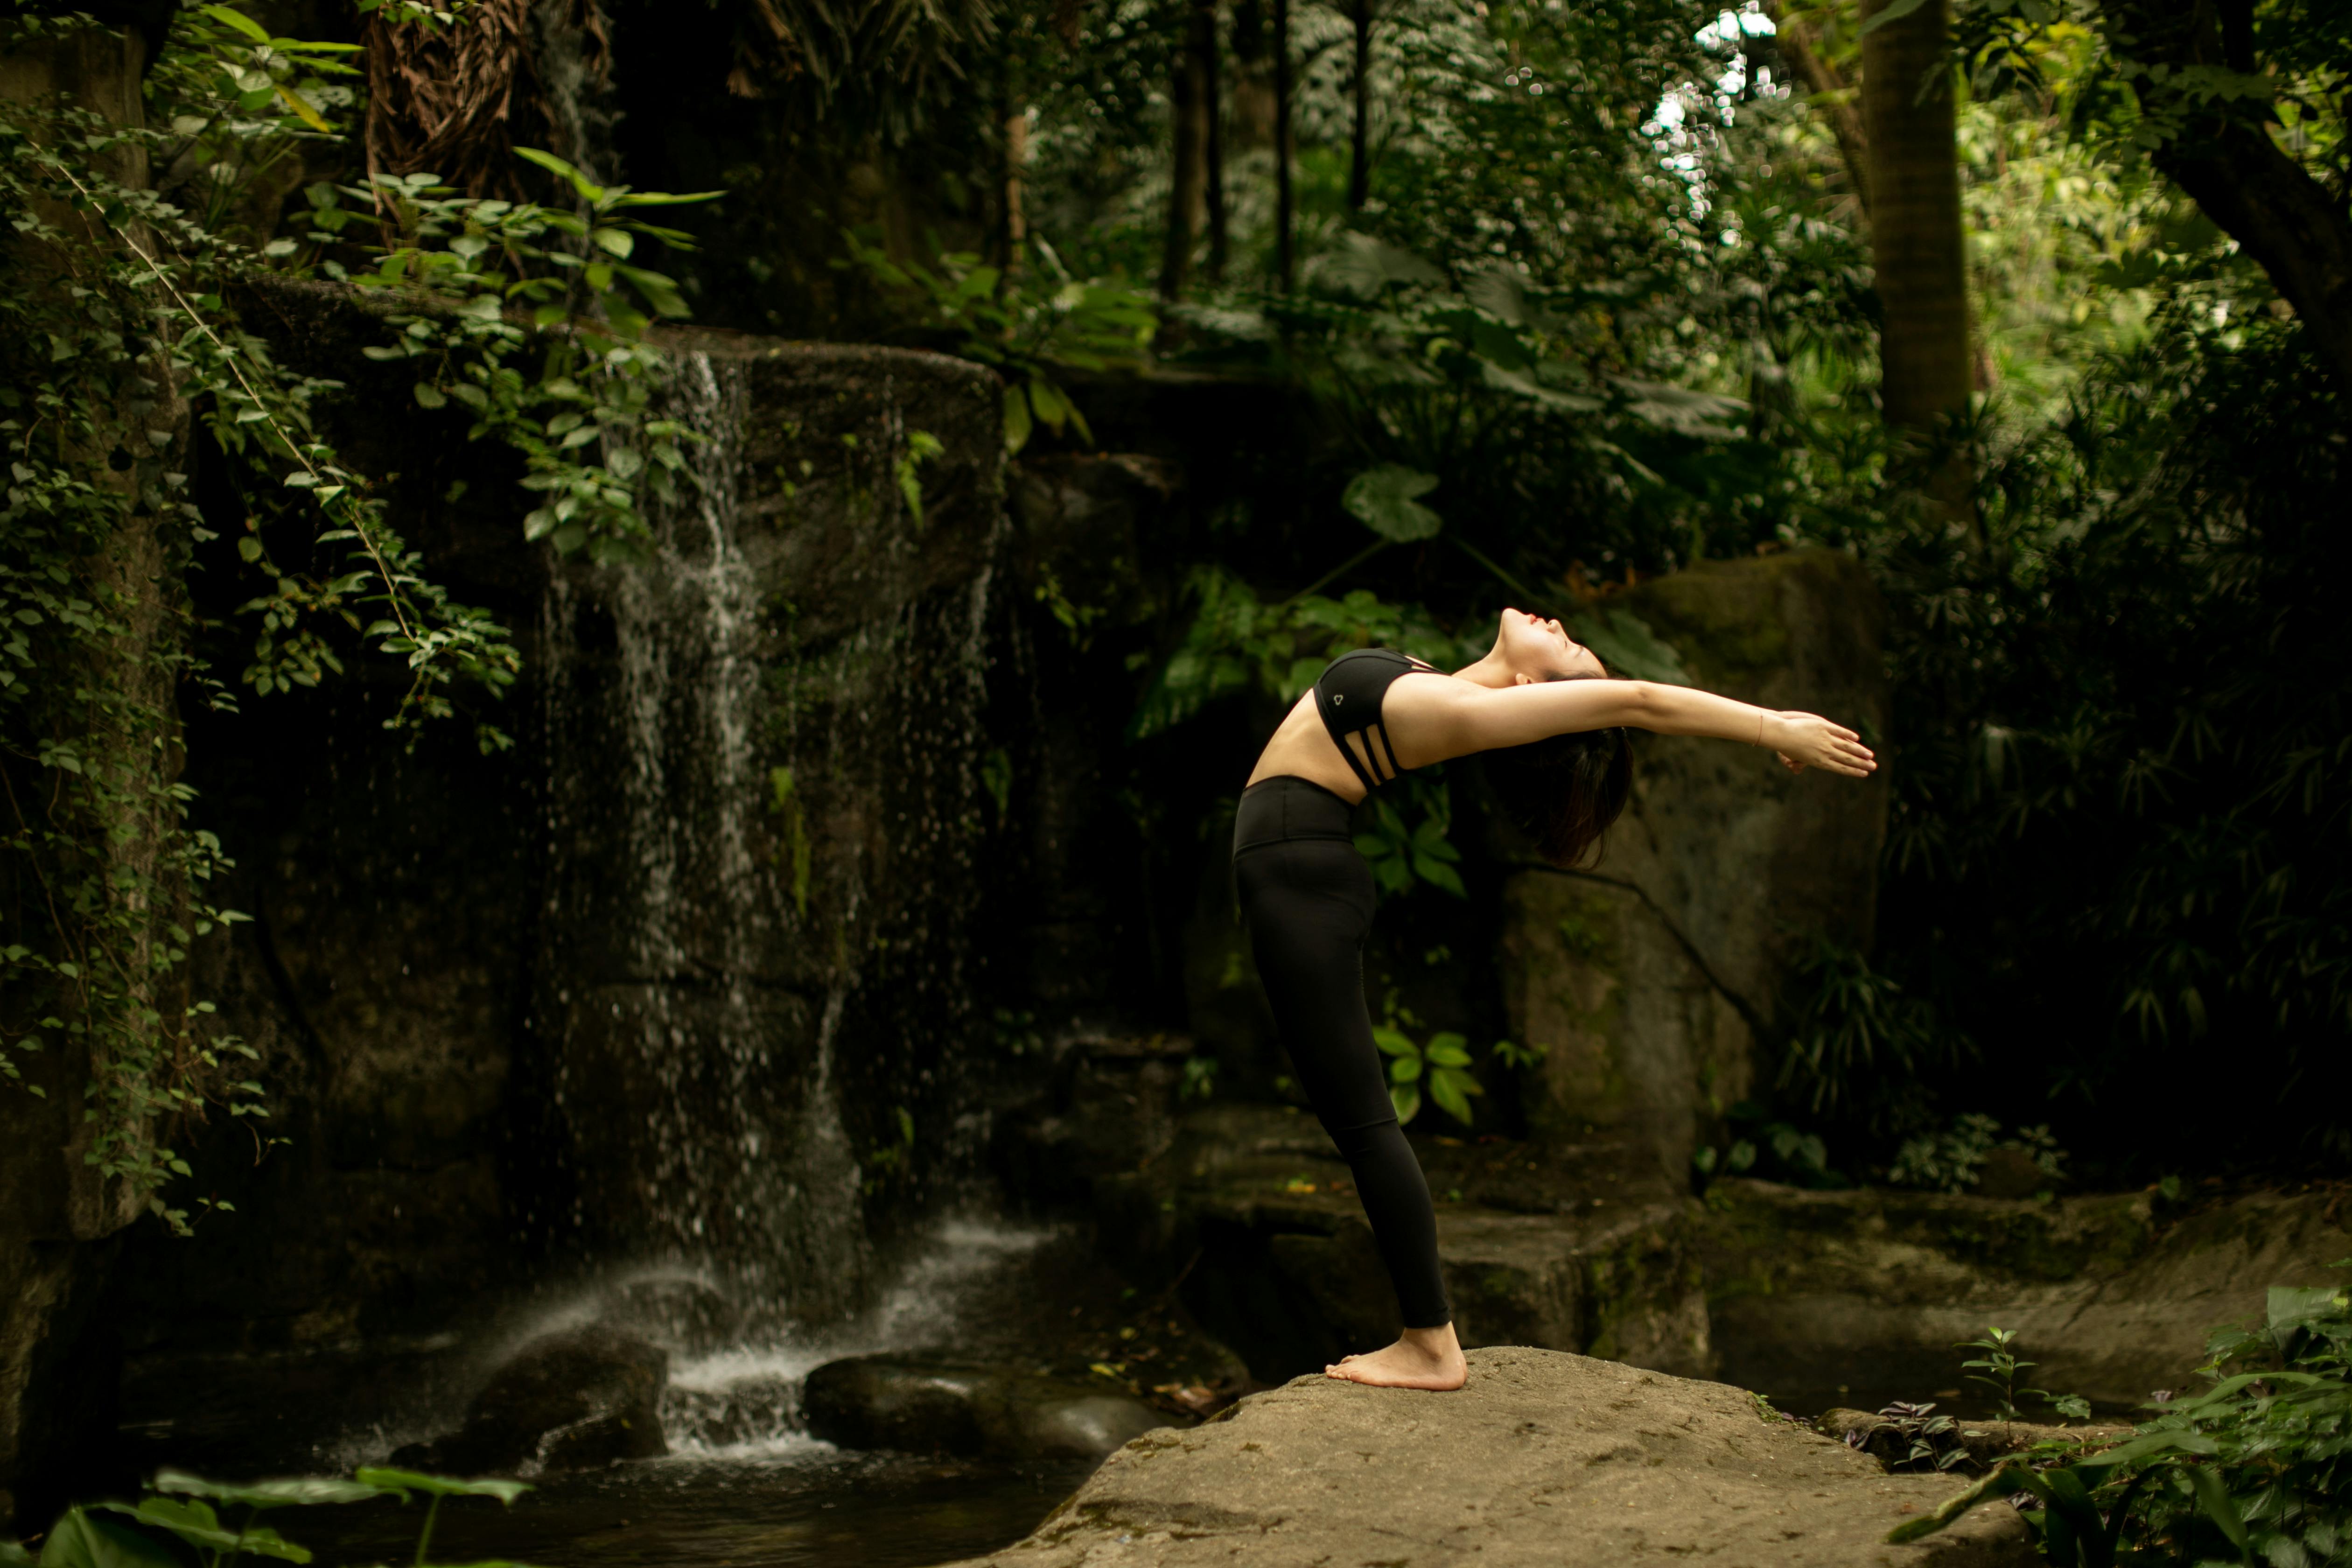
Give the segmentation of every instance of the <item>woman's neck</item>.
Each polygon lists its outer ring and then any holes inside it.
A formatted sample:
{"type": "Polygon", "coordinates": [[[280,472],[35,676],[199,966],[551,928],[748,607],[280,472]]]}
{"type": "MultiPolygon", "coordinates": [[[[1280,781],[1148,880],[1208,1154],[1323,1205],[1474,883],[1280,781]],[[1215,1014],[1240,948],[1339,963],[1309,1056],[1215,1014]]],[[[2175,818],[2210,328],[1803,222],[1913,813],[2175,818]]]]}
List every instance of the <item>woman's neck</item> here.
{"type": "Polygon", "coordinates": [[[1453,672],[1454,676],[1490,689],[1499,689],[1510,688],[1517,683],[1517,675],[1499,656],[1498,651],[1492,651],[1474,664],[1453,672]]]}

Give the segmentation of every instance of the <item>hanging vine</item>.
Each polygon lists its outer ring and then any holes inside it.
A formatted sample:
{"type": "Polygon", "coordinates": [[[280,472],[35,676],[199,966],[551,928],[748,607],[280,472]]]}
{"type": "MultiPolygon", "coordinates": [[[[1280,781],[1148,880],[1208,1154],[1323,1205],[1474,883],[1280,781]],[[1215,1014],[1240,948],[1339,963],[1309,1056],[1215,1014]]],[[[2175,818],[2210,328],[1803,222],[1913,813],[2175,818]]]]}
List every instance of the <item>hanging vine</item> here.
{"type": "MultiPolygon", "coordinates": [[[[208,437],[253,501],[235,546],[258,589],[241,608],[253,637],[241,681],[257,696],[319,683],[361,649],[402,662],[410,679],[386,728],[463,719],[486,752],[509,743],[487,710],[515,680],[520,660],[502,626],[449,595],[396,529],[371,478],[346,466],[313,416],[339,385],[284,364],[236,319],[233,285],[260,275],[320,275],[404,292],[380,359],[418,360],[417,404],[470,409],[473,434],[515,447],[540,497],[527,532],[601,560],[635,556],[647,534],[639,500],[674,492],[684,431],[650,415],[663,358],[643,337],[653,318],[686,312],[670,280],[629,260],[639,238],[687,243],[630,211],[682,199],[598,186],[551,155],[531,154],[578,196],[575,211],[457,197],[428,174],[310,188],[293,236],[278,236],[275,211],[297,143],[341,141],[333,115],[357,106],[352,47],[276,37],[241,11],[213,5],[181,13],[146,82],[145,122],[122,122],[76,101],[0,102],[0,1075],[35,1096],[83,1079],[72,1143],[86,1168],[184,1233],[191,1211],[162,1194],[193,1168],[169,1141],[206,1115],[266,1116],[254,1051],[188,985],[190,945],[241,918],[206,896],[227,860],[216,837],[191,823],[176,715],[183,692],[229,708],[236,697],[197,654],[184,579],[194,549],[215,536],[188,496],[192,443],[208,437]],[[66,1058],[56,1070],[27,1075],[42,1052],[66,1058]],[[171,181],[174,202],[150,186],[150,169],[171,181]]],[[[16,17],[0,38],[9,51],[76,49],[110,38],[88,18],[16,17]]],[[[382,26],[465,26],[466,16],[404,5],[382,26]]]]}

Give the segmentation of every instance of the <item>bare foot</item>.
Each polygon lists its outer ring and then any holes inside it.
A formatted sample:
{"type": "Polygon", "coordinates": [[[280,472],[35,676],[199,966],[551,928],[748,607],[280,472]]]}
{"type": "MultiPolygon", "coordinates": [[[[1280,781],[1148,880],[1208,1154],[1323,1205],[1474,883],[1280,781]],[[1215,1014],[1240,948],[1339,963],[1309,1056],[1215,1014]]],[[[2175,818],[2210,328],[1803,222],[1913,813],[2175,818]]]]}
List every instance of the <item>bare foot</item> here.
{"type": "Polygon", "coordinates": [[[1378,1352],[1348,1356],[1326,1367],[1327,1377],[1370,1385],[1447,1392],[1464,1387],[1467,1375],[1466,1362],[1451,1323],[1436,1329],[1407,1329],[1394,1344],[1378,1352]]]}

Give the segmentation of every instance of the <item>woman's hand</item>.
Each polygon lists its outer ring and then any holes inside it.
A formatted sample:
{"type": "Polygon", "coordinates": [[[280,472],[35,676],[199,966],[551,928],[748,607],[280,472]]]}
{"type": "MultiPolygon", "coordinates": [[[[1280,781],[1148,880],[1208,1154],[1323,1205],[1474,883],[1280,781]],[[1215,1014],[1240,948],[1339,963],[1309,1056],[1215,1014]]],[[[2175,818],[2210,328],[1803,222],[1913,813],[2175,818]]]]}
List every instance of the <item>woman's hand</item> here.
{"type": "Polygon", "coordinates": [[[1793,774],[1811,765],[1852,777],[1868,777],[1876,768],[1874,754],[1860,742],[1857,733],[1814,714],[1786,710],[1770,716],[1765,723],[1765,739],[1793,774]]]}

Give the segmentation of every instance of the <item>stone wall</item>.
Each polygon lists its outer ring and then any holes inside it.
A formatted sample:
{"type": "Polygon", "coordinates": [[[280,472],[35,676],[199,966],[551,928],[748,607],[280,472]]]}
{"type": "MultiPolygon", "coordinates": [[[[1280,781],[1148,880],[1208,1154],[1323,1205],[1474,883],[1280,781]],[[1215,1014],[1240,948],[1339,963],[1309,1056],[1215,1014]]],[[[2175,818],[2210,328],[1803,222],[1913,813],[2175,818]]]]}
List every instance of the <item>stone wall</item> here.
{"type": "MultiPolygon", "coordinates": [[[[1503,979],[1511,1035],[1547,1052],[1529,1086],[1528,1117],[1532,1134],[1556,1147],[1612,1147],[1675,1184],[1708,1122],[1759,1085],[1790,973],[1818,936],[1866,949],[1874,919],[1875,870],[1885,831],[1887,784],[1786,772],[1769,752],[1712,741],[1636,733],[1634,794],[1597,868],[1568,874],[1523,863],[1504,885],[1503,979]]],[[[1811,551],[1699,564],[1645,584],[1620,601],[1676,650],[1697,687],[1763,707],[1822,712],[1877,741],[1885,733],[1887,693],[1879,645],[1884,608],[1861,563],[1833,552],[1811,551]]]]}

